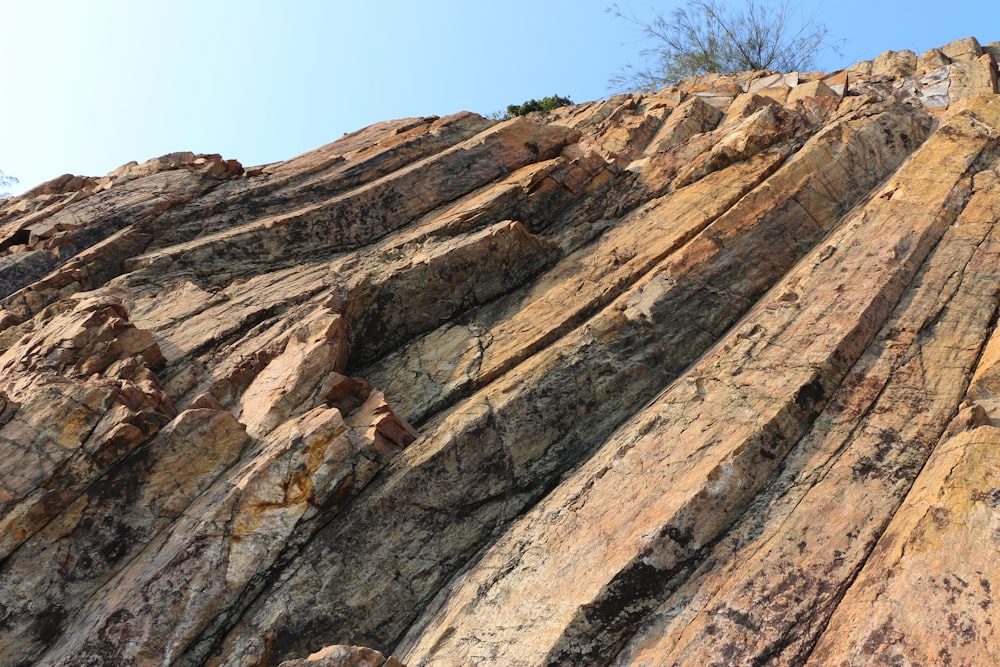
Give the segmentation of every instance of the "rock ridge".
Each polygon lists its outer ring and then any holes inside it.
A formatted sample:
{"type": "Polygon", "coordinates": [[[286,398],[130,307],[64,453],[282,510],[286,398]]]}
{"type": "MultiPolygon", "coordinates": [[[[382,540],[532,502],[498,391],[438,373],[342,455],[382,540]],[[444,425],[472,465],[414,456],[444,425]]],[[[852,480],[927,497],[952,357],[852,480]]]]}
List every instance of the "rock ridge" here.
{"type": "Polygon", "coordinates": [[[481,665],[753,665],[998,664],[1000,652],[992,605],[1000,582],[1000,484],[997,320],[1000,307],[1000,45],[967,38],[921,54],[892,51],[839,72],[704,74],[651,94],[629,94],[499,122],[469,113],[381,122],[285,162],[248,168],[219,156],[178,152],[96,178],[65,175],[0,204],[0,663],[12,665],[356,666],[481,665]]]}

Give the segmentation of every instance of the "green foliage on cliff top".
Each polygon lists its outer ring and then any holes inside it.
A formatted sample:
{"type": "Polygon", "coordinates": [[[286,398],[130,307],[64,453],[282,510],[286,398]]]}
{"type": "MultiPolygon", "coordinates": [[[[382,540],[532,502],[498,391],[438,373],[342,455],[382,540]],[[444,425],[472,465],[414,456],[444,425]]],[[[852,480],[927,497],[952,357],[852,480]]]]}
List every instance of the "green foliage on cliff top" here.
{"type": "Polygon", "coordinates": [[[513,104],[507,106],[506,112],[503,118],[508,119],[518,116],[522,116],[532,112],[543,111],[550,111],[562,106],[565,106],[574,103],[569,98],[557,95],[545,97],[540,100],[530,99],[519,105],[513,104]]]}

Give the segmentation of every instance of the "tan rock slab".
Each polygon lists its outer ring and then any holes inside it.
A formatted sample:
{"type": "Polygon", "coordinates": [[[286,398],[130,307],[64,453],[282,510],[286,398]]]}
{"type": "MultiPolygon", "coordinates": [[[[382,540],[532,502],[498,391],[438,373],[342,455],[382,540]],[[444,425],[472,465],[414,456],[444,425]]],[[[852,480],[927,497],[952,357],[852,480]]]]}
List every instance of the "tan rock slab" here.
{"type": "Polygon", "coordinates": [[[834,91],[822,80],[817,80],[801,84],[791,89],[785,104],[790,104],[802,99],[809,97],[841,97],[834,91]]]}
{"type": "Polygon", "coordinates": [[[550,494],[484,554],[476,566],[456,580],[440,608],[417,625],[400,657],[409,664],[442,664],[457,660],[489,660],[514,663],[594,661],[606,659],[627,626],[621,619],[649,612],[656,604],[658,586],[665,586],[682,565],[729,524],[725,511],[756,491],[789,445],[801,436],[812,405],[817,410],[852,362],[876,332],[867,328],[881,321],[894,303],[914,268],[953,220],[931,212],[951,197],[964,172],[987,144],[984,132],[958,121],[935,135],[916,153],[939,166],[916,159],[898,173],[882,191],[893,191],[894,206],[911,209],[913,227],[898,225],[884,198],[873,199],[868,209],[847,220],[830,239],[833,255],[819,249],[785,279],[797,298],[785,300],[781,288],[759,307],[759,323],[734,330],[706,357],[610,439],[609,444],[550,494]],[[841,300],[835,279],[842,267],[866,298],[841,300]],[[532,626],[532,640],[510,641],[511,633],[520,635],[521,622],[532,626]],[[762,396],[775,397],[740,418],[741,406],[752,404],[748,391],[759,406],[762,396]],[[794,355],[796,363],[778,362],[771,355],[794,355]],[[877,258],[894,254],[900,262],[888,266],[877,258]],[[730,381],[721,368],[740,368],[730,381]],[[818,270],[817,265],[833,260],[828,269],[818,270]],[[770,369],[758,376],[751,368],[770,369]],[[738,364],[726,355],[741,356],[738,364]]]}
{"type": "Polygon", "coordinates": [[[821,79],[831,90],[841,97],[846,94],[850,86],[850,73],[846,70],[842,70],[825,76],[821,79]]]}
{"type": "Polygon", "coordinates": [[[952,101],[964,98],[997,93],[997,66],[991,56],[987,54],[970,61],[953,63],[949,68],[952,85],[949,90],[949,97],[952,101]]]}
{"type": "Polygon", "coordinates": [[[926,71],[938,69],[946,66],[951,63],[951,58],[945,55],[941,50],[934,48],[920,55],[917,61],[917,69],[926,71]]]}
{"type": "Polygon", "coordinates": [[[961,39],[955,40],[944,45],[939,49],[944,55],[954,61],[973,61],[979,58],[983,52],[978,40],[974,37],[968,37],[961,39]]]}
{"type": "Polygon", "coordinates": [[[0,605],[11,614],[0,637],[0,653],[9,661],[35,661],[63,627],[118,569],[137,555],[148,540],[172,523],[220,474],[237,461],[248,440],[245,430],[228,411],[197,409],[182,412],[149,443],[126,459],[126,463],[108,471],[84,494],[46,524],[0,566],[0,605]],[[28,587],[34,594],[26,597],[28,587]]]}
{"type": "MultiPolygon", "coordinates": [[[[316,566],[305,567],[252,610],[228,638],[223,651],[232,662],[255,659],[269,626],[295,636],[297,619],[283,611],[292,599],[322,606],[329,638],[348,629],[369,646],[389,641],[385,635],[408,625],[417,596],[441,584],[452,561],[428,560],[427,553],[469,554],[478,540],[467,515],[454,529],[448,517],[454,507],[466,507],[479,516],[478,525],[495,525],[525,497],[506,493],[509,471],[519,479],[536,479],[588,444],[599,440],[630,406],[646,402],[661,373],[677,372],[689,362],[691,352],[713,338],[705,330],[728,327],[745,302],[734,289],[760,294],[783,269],[794,264],[801,246],[785,240],[790,232],[801,240],[825,234],[824,227],[802,228],[804,218],[833,225],[851,198],[871,187],[878,177],[865,171],[874,163],[891,170],[928,128],[920,122],[908,123],[895,113],[873,114],[866,112],[820,134],[768,182],[717,223],[716,231],[699,235],[691,244],[585,326],[568,329],[559,345],[550,345],[528,363],[518,367],[434,424],[430,435],[406,450],[383,488],[362,499],[366,511],[324,533],[303,563],[320,556],[323,578],[316,578],[316,566]],[[389,541],[381,532],[357,536],[357,525],[378,525],[387,520],[397,527],[389,541]],[[730,283],[733,265],[755,267],[737,287],[730,283]],[[881,144],[887,132],[894,134],[893,152],[871,152],[868,147],[881,144]],[[730,291],[728,299],[718,300],[716,288],[699,289],[706,279],[730,291]],[[358,560],[393,563],[389,566],[356,571],[358,560]],[[618,349],[616,341],[631,339],[634,330],[643,342],[618,349]],[[860,182],[835,184],[833,174],[863,178],[860,182]],[[698,316],[678,319],[676,314],[687,307],[698,316]],[[705,278],[688,282],[683,275],[693,271],[705,278]],[[476,474],[476,483],[465,484],[468,474],[476,474]],[[330,550],[320,544],[351,545],[330,550]],[[772,254],[759,258],[761,248],[772,254]],[[429,535],[425,525],[437,526],[429,535]]],[[[646,224],[661,220],[666,227],[656,236],[669,243],[673,207],[663,205],[664,218],[650,215],[646,224]]],[[[623,227],[621,240],[647,247],[650,234],[631,234],[623,227]]],[[[426,349],[449,349],[467,333],[455,326],[447,344],[426,349]]],[[[615,267],[612,244],[602,256],[607,268],[615,267]]],[[[600,294],[601,283],[579,284],[600,294]]],[[[705,206],[692,198],[692,215],[705,206]]]]}
{"type": "Polygon", "coordinates": [[[779,104],[786,104],[792,88],[785,86],[768,86],[757,90],[756,94],[773,100],[779,104]]]}
{"type": "Polygon", "coordinates": [[[1000,576],[995,546],[1000,529],[997,490],[1000,485],[1000,464],[997,460],[1000,430],[992,426],[981,426],[939,443],[914,487],[841,603],[807,664],[826,665],[949,664],[991,664],[1000,659],[998,632],[991,609],[995,605],[1000,576]]]}
{"type": "Polygon", "coordinates": [[[672,596],[668,598],[615,661],[617,665],[688,664],[711,663],[714,656],[729,655],[733,663],[801,664],[826,628],[840,598],[910,490],[960,401],[1000,301],[1000,283],[988,268],[1000,247],[1000,226],[996,225],[995,172],[986,170],[968,204],[929,257],[910,292],[831,399],[828,406],[786,460],[782,472],[672,596]],[[931,365],[940,370],[929,376],[924,369],[931,365]],[[955,276],[954,267],[963,266],[962,276],[955,276]]]}
{"type": "Polygon", "coordinates": [[[651,139],[645,153],[650,154],[665,151],[687,140],[693,135],[711,130],[721,121],[723,114],[714,106],[706,102],[703,98],[692,96],[683,102],[672,112],[656,135],[651,139]]]}
{"type": "Polygon", "coordinates": [[[874,59],[869,73],[873,76],[877,76],[882,75],[896,77],[905,76],[911,73],[917,66],[917,61],[916,56],[911,50],[904,50],[900,51],[885,51],[874,59]]]}
{"type": "Polygon", "coordinates": [[[392,658],[388,660],[379,652],[365,647],[339,646],[329,646],[310,655],[306,658],[283,661],[278,667],[405,667],[392,658]]]}

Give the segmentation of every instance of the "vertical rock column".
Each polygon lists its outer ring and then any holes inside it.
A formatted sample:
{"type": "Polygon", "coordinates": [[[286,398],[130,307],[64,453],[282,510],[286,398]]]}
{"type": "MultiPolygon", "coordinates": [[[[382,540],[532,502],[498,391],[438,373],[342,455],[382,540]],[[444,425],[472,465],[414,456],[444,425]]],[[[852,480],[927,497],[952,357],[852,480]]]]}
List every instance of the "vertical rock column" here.
{"type": "MultiPolygon", "coordinates": [[[[831,618],[807,665],[1000,664],[1000,631],[995,610],[1000,579],[1000,441],[1000,410],[995,397],[1000,396],[1000,335],[995,331],[976,369],[964,405],[933,452],[911,490],[831,618]]],[[[979,212],[995,226],[1000,218],[1000,174],[995,170],[980,174],[975,181],[985,197],[979,212]]],[[[995,270],[1000,251],[993,242],[975,268],[984,273],[995,270]]]]}
{"type": "Polygon", "coordinates": [[[705,357],[644,410],[622,427],[600,451],[517,523],[441,596],[442,606],[417,625],[401,656],[406,664],[599,664],[609,660],[642,620],[664,598],[671,578],[728,527],[803,433],[888,316],[925,257],[957,215],[969,192],[967,172],[990,142],[991,129],[970,114],[956,116],[933,135],[868,204],[849,217],[823,244],[806,258],[705,357]]]}
{"type": "MultiPolygon", "coordinates": [[[[815,423],[785,462],[782,470],[674,595],[664,603],[618,657],[617,665],[697,664],[702,665],[801,665],[881,534],[903,500],[962,399],[969,378],[995,316],[1000,292],[1000,281],[993,270],[1000,248],[995,170],[976,174],[973,197],[933,252],[891,318],[845,380],[815,423]]],[[[897,600],[910,600],[914,593],[900,589],[897,600]]]]}
{"type": "Polygon", "coordinates": [[[610,278],[632,271],[636,284],[621,298],[460,405],[413,445],[341,521],[331,522],[289,567],[290,574],[254,603],[228,637],[221,651],[230,665],[262,656],[298,657],[324,643],[357,643],[389,649],[453,571],[459,569],[496,530],[530,505],[565,470],[585,456],[708,346],[839,220],[839,214],[891,170],[922,139],[927,127],[920,116],[882,108],[848,119],[811,139],[793,159],[758,186],[739,163],[715,174],[730,194],[741,189],[750,193],[712,223],[706,220],[693,200],[674,210],[662,205],[647,223],[662,225],[662,233],[636,235],[676,250],[650,269],[654,247],[634,254],[637,267],[614,269],[610,278]],[[704,231],[684,246],[676,240],[692,227],[704,231]],[[734,268],[753,262],[745,274],[734,274],[734,268]]]}

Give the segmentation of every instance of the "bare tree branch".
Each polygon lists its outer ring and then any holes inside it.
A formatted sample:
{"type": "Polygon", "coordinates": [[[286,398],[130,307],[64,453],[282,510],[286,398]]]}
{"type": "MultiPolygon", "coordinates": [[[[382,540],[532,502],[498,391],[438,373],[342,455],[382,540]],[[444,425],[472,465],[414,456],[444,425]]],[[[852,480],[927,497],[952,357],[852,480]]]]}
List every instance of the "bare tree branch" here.
{"type": "Polygon", "coordinates": [[[9,187],[18,183],[18,179],[12,176],[7,175],[0,169],[0,198],[10,197],[11,193],[8,189],[9,187]]]}
{"type": "Polygon", "coordinates": [[[607,12],[638,26],[653,46],[639,52],[647,61],[647,67],[639,68],[629,65],[611,79],[611,87],[621,90],[652,90],[698,74],[735,72],[750,70],[802,71],[813,68],[817,54],[827,48],[837,51],[835,46],[827,42],[828,28],[813,18],[803,18],[798,6],[793,6],[786,0],[770,6],[761,0],[742,0],[741,7],[735,9],[722,0],[687,0],[686,5],[670,12],[669,18],[658,12],[651,21],[645,21],[614,3],[607,12]],[[801,17],[799,23],[795,23],[795,13],[801,17]]]}

